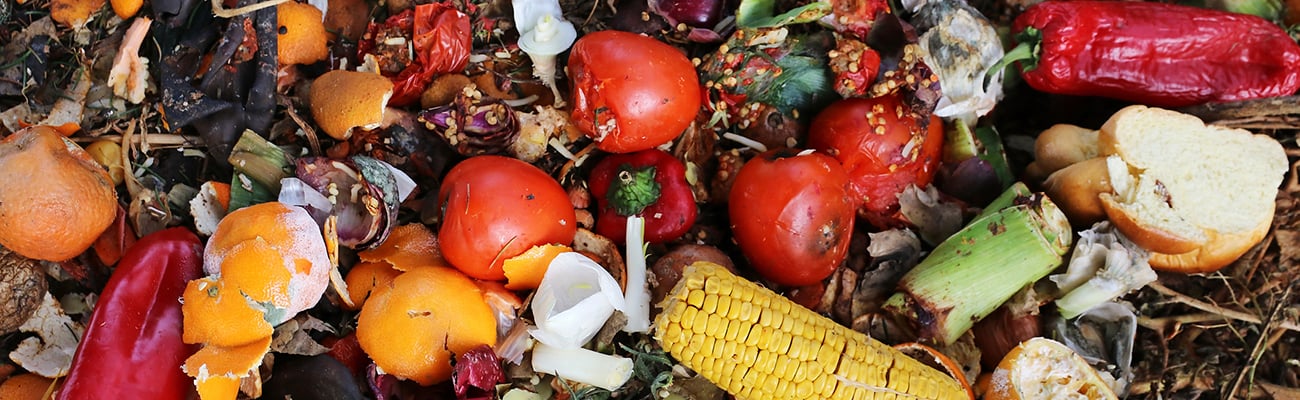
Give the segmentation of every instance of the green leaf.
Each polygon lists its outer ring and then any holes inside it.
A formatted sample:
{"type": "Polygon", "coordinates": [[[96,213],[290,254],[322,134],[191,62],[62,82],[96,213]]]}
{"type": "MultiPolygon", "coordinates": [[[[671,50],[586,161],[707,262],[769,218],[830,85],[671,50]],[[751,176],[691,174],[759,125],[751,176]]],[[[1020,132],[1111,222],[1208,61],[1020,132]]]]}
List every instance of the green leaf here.
{"type": "Polygon", "coordinates": [[[778,27],[793,24],[798,24],[812,22],[830,14],[832,9],[830,3],[825,1],[817,1],[777,15],[775,10],[776,0],[742,0],[737,10],[737,26],[741,28],[757,28],[778,27]]]}

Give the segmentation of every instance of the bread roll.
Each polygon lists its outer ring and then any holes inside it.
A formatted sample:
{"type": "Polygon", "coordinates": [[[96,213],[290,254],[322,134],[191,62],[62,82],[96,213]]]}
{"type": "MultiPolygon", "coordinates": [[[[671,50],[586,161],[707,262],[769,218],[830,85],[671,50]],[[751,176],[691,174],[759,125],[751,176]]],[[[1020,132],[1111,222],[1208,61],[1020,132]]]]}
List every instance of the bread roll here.
{"type": "Polygon", "coordinates": [[[1048,175],[1066,167],[1098,156],[1098,131],[1068,124],[1056,124],[1040,133],[1035,142],[1035,163],[1038,172],[1048,175]]]}
{"type": "MultiPolygon", "coordinates": [[[[1098,132],[1096,147],[1099,157],[1065,167],[1049,176],[1045,185],[1048,196],[1059,203],[1075,225],[1096,222],[1099,210],[1126,236],[1153,253],[1152,266],[1163,271],[1210,272],[1228,265],[1266,235],[1272,220],[1277,190],[1288,168],[1288,161],[1281,145],[1268,135],[1256,135],[1245,130],[1206,125],[1196,117],[1173,111],[1142,106],[1130,106],[1114,114],[1098,132]]],[[[1088,151],[1088,144],[1080,144],[1082,153],[1088,151]]]]}
{"type": "Polygon", "coordinates": [[[1107,165],[1107,158],[1098,157],[1067,166],[1051,174],[1043,183],[1044,192],[1060,207],[1074,227],[1083,229],[1105,219],[1107,215],[1099,197],[1099,193],[1108,193],[1112,191],[1107,165]]]}

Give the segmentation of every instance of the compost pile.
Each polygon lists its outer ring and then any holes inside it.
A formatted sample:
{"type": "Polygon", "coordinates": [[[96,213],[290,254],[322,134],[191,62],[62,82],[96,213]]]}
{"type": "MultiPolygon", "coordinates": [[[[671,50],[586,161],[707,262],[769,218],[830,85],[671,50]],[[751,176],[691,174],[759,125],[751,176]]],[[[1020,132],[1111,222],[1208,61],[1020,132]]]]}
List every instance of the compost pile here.
{"type": "Polygon", "coordinates": [[[1300,19],[1300,2],[1154,2],[967,0],[526,0],[0,0],[0,352],[0,398],[589,399],[825,398],[850,392],[943,398],[1300,398],[1295,260],[1300,259],[1300,146],[1300,47],[1291,33],[1300,19]]]}

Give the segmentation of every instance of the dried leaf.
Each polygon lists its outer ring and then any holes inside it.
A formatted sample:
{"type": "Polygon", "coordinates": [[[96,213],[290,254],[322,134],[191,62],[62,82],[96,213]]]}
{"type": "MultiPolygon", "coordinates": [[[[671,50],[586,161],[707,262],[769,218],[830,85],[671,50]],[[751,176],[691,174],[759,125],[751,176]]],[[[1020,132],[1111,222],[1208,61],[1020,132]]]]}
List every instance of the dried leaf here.
{"type": "Polygon", "coordinates": [[[294,319],[288,321],[275,328],[271,345],[271,351],[277,353],[311,356],[327,353],[330,349],[325,347],[312,338],[308,331],[333,332],[334,330],[326,324],[318,319],[305,314],[294,319]]]}
{"type": "Polygon", "coordinates": [[[47,292],[44,301],[33,316],[19,328],[22,332],[34,333],[38,336],[24,339],[9,356],[11,360],[31,372],[49,378],[65,377],[69,369],[80,338],[84,332],[84,327],[65,314],[57,300],[47,292]]]}

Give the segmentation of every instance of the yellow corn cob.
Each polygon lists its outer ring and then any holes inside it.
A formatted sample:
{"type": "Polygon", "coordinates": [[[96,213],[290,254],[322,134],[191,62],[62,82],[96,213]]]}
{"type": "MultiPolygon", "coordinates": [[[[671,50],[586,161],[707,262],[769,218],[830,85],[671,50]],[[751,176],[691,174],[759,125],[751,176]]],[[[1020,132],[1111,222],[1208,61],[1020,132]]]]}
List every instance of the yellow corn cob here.
{"type": "Polygon", "coordinates": [[[699,262],[687,267],[681,280],[663,302],[663,311],[655,320],[655,337],[674,358],[740,399],[867,399],[880,398],[969,399],[967,392],[955,379],[861,333],[842,326],[712,263],[699,262]]]}

